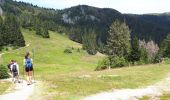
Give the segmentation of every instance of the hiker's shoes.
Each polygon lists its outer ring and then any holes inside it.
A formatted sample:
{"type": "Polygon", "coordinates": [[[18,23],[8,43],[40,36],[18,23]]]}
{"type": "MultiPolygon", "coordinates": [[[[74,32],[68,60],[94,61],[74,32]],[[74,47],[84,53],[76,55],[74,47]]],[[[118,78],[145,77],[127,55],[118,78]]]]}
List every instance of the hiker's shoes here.
{"type": "Polygon", "coordinates": [[[18,83],[21,83],[21,81],[18,81],[18,83]]]}
{"type": "Polygon", "coordinates": [[[27,85],[30,86],[28,85],[32,85],[28,83],[27,85]]]}
{"type": "Polygon", "coordinates": [[[17,80],[19,81],[15,80],[14,83],[14,84],[19,83],[21,83],[21,81],[17,80]]]}
{"type": "Polygon", "coordinates": [[[27,83],[28,86],[33,84],[31,83],[27,83]]]}

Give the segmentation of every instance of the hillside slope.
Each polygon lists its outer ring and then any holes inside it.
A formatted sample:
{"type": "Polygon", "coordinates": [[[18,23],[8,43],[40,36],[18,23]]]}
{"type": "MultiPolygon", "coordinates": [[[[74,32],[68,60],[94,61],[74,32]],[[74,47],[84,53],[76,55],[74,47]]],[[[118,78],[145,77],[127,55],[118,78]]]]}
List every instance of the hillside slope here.
{"type": "Polygon", "coordinates": [[[51,30],[55,30],[61,33],[66,33],[70,38],[71,39],[78,42],[82,42],[81,38],[82,34],[87,34],[86,31],[88,30],[92,31],[91,30],[95,31],[95,34],[97,34],[97,41],[99,41],[105,43],[107,38],[108,33],[107,33],[109,28],[111,24],[114,20],[118,19],[123,22],[126,22],[130,28],[132,32],[131,36],[133,37],[136,36],[147,41],[152,40],[156,41],[159,45],[162,41],[170,31],[170,19],[169,21],[170,17],[169,15],[165,13],[161,14],[146,14],[142,15],[126,14],[121,14],[120,12],[110,8],[98,8],[85,5],[80,5],[65,9],[59,10],[58,10],[43,8],[38,7],[31,4],[21,2],[17,2],[10,0],[6,0],[6,2],[2,8],[3,9],[5,13],[12,13],[14,14],[20,19],[22,27],[27,28],[31,28],[35,26],[37,18],[48,23],[48,28],[51,30]]]}
{"type": "Polygon", "coordinates": [[[30,44],[30,46],[26,48],[23,48],[19,50],[16,50],[11,53],[7,53],[4,58],[4,62],[5,64],[9,62],[12,59],[14,59],[18,61],[21,66],[22,66],[23,63],[22,62],[24,58],[24,56],[27,51],[31,52],[31,56],[33,57],[33,52],[32,52],[34,49],[34,61],[36,69],[43,73],[45,71],[46,73],[46,70],[42,70],[45,69],[49,70],[49,67],[53,69],[52,71],[50,68],[50,71],[63,72],[72,70],[73,71],[77,71],[81,69],[87,69],[85,70],[91,69],[89,70],[94,70],[97,63],[97,60],[100,59],[98,56],[92,56],[88,55],[85,51],[81,49],[81,44],[69,40],[67,36],[61,35],[57,33],[50,31],[50,39],[44,39],[40,37],[35,34],[35,31],[29,31],[24,29],[22,32],[23,32],[25,40],[26,40],[26,44],[30,44]],[[69,54],[63,52],[65,51],[67,49],[69,49],[73,52],[69,54]]]}
{"type": "Polygon", "coordinates": [[[36,87],[38,89],[31,98],[36,100],[37,96],[43,98],[44,100],[48,99],[61,100],[66,100],[71,99],[75,100],[83,98],[85,96],[108,90],[126,88],[136,88],[146,86],[153,84],[163,78],[167,76],[170,68],[168,64],[154,65],[148,65],[132,67],[117,68],[117,69],[101,71],[94,71],[98,61],[104,57],[103,55],[98,55],[92,56],[88,55],[85,51],[81,50],[81,44],[71,41],[70,41],[66,35],[62,35],[55,32],[50,31],[51,39],[44,39],[36,35],[34,31],[31,31],[23,29],[22,31],[27,44],[31,44],[27,47],[7,52],[3,55],[3,64],[6,65],[11,59],[15,59],[19,63],[20,67],[20,78],[23,78],[23,61],[25,52],[30,51],[33,59],[34,65],[34,78],[41,81],[43,84],[36,87]],[[65,54],[64,51],[67,48],[74,48],[70,54],[65,54]],[[34,59],[32,51],[34,48],[34,59]]]}

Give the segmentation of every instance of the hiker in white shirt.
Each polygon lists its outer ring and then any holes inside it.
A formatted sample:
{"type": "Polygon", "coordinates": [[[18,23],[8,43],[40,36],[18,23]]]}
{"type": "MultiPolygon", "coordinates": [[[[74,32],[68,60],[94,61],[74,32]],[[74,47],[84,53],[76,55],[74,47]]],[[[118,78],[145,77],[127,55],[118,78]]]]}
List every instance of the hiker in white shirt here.
{"type": "Polygon", "coordinates": [[[13,62],[10,67],[12,72],[13,79],[11,79],[15,82],[14,83],[18,82],[19,84],[19,66],[16,61],[13,61],[13,62]]]}

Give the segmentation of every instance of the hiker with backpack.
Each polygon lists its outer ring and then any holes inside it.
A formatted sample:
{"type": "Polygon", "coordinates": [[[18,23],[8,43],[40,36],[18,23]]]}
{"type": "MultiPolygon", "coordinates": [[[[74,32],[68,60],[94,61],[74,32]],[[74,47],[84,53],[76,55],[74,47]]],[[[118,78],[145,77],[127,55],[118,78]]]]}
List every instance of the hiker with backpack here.
{"type": "Polygon", "coordinates": [[[27,85],[31,85],[32,83],[33,69],[33,60],[28,56],[30,55],[28,51],[25,56],[24,62],[25,70],[27,78],[27,85]]]}
{"type": "Polygon", "coordinates": [[[20,83],[19,78],[19,66],[15,60],[14,59],[10,67],[11,69],[12,74],[13,78],[12,79],[15,84],[17,82],[20,83]]]}
{"type": "MultiPolygon", "coordinates": [[[[11,61],[7,66],[9,70],[10,74],[13,74],[12,73],[11,66],[14,62],[14,60],[11,60],[11,61]]],[[[13,75],[11,75],[11,76],[12,76],[13,75]]]]}

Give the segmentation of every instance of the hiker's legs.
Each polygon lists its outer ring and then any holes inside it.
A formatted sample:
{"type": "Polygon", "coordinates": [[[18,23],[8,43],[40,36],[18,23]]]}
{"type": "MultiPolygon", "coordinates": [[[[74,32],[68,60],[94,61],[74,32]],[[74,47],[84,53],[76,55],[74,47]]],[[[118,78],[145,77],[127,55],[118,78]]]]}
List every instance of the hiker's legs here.
{"type": "Polygon", "coordinates": [[[15,82],[15,74],[16,73],[12,72],[12,81],[15,82]]]}
{"type": "Polygon", "coordinates": [[[30,84],[29,77],[29,72],[26,72],[27,83],[30,84]]]}
{"type": "Polygon", "coordinates": [[[29,71],[29,80],[32,85],[32,71],[29,71]]]}
{"type": "Polygon", "coordinates": [[[27,83],[28,85],[31,84],[29,76],[29,68],[25,68],[26,75],[27,79],[27,83]]]}
{"type": "Polygon", "coordinates": [[[18,74],[19,73],[15,72],[13,74],[13,80],[15,84],[18,80],[18,74]]]}
{"type": "Polygon", "coordinates": [[[17,73],[16,79],[18,83],[20,83],[19,78],[19,74],[17,73]]]}

